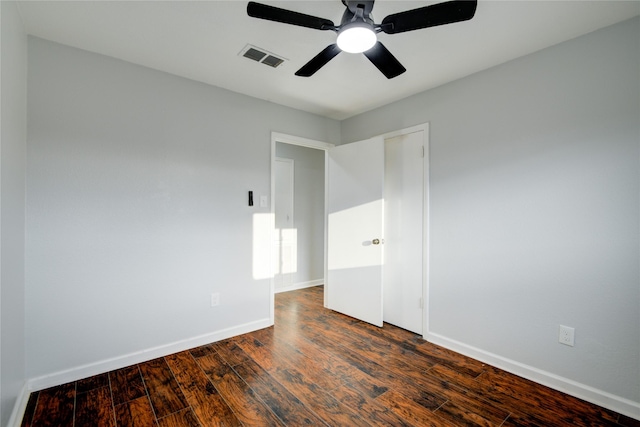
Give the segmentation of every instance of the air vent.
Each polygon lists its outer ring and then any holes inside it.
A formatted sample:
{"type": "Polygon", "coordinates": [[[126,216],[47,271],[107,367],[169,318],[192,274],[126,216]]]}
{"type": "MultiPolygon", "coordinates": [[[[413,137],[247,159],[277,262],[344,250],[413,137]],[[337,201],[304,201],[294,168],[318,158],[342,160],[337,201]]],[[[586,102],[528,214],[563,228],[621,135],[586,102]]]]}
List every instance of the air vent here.
{"type": "Polygon", "coordinates": [[[249,48],[244,54],[243,56],[245,57],[259,62],[260,61],[267,55],[266,53],[253,48],[249,48]]]}
{"type": "Polygon", "coordinates": [[[280,65],[284,60],[280,58],[276,57],[272,55],[268,55],[262,62],[262,63],[270,66],[275,68],[276,67],[280,65]]]}
{"type": "Polygon", "coordinates": [[[244,57],[269,66],[275,68],[282,64],[286,60],[278,56],[261,48],[247,44],[242,50],[239,54],[244,57]]]}

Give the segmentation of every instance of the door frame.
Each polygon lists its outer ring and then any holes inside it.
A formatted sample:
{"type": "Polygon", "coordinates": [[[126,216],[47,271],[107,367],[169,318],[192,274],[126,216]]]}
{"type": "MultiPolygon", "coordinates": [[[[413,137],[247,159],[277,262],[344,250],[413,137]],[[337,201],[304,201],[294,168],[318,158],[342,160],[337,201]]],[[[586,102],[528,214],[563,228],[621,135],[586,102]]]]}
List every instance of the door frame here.
{"type": "Polygon", "coordinates": [[[420,124],[381,135],[385,141],[392,138],[422,131],[424,152],[423,161],[423,200],[422,239],[423,262],[422,277],[422,336],[425,341],[428,334],[429,280],[429,244],[430,232],[429,225],[430,221],[429,200],[429,178],[430,180],[429,159],[430,148],[429,141],[429,122],[420,124]]]}
{"type": "MultiPolygon", "coordinates": [[[[327,260],[327,222],[328,214],[326,201],[328,197],[327,179],[328,161],[327,151],[336,145],[330,143],[276,132],[271,132],[270,189],[270,211],[272,219],[275,219],[275,177],[276,143],[282,143],[310,148],[324,151],[324,179],[325,183],[324,190],[325,192],[324,197],[325,201],[324,212],[324,281],[326,287],[327,269],[328,271],[327,260]]],[[[273,325],[275,321],[275,284],[273,266],[273,259],[276,248],[275,247],[274,234],[275,226],[270,229],[270,266],[271,270],[270,279],[270,321],[273,325]]],[[[326,292],[324,304],[326,307],[326,292]]]]}
{"type": "MultiPolygon", "coordinates": [[[[429,245],[430,235],[430,200],[430,161],[429,157],[430,151],[429,122],[374,136],[382,136],[384,140],[398,136],[423,131],[424,158],[423,169],[423,282],[423,331],[422,336],[425,341],[428,334],[429,280],[429,270],[430,249],[429,245]]],[[[324,267],[325,287],[328,275],[327,254],[327,231],[328,209],[326,201],[328,197],[328,150],[335,146],[335,144],[271,131],[271,144],[270,211],[273,219],[275,214],[275,206],[273,202],[275,195],[275,186],[274,165],[277,142],[323,150],[325,159],[325,202],[324,225],[324,267]]],[[[270,282],[270,321],[272,325],[275,320],[275,297],[274,276],[272,271],[270,282]]],[[[274,240],[273,227],[270,233],[270,268],[273,269],[274,240]]],[[[327,307],[327,293],[324,292],[324,306],[327,307]]]]}

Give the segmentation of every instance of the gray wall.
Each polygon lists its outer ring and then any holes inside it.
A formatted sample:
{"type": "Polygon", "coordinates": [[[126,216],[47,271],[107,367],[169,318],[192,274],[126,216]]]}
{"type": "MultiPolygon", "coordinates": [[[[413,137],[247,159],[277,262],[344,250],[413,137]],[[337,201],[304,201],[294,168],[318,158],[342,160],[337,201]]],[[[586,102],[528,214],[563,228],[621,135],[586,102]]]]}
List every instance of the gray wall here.
{"type": "Polygon", "coordinates": [[[0,1],[2,17],[1,206],[1,310],[2,322],[0,386],[3,425],[25,378],[31,378],[130,354],[262,318],[268,314],[268,281],[253,272],[254,247],[270,244],[254,232],[254,220],[268,209],[246,207],[246,190],[269,195],[269,143],[271,130],[335,143],[352,141],[430,121],[431,177],[429,335],[525,364],[640,403],[639,209],[640,20],[634,19],[339,123],[112,59],[36,39],[29,43],[29,136],[27,160],[26,286],[24,282],[24,221],[26,38],[13,4],[0,1]],[[556,343],[559,323],[576,327],[576,346],[572,349],[556,343]],[[210,291],[223,294],[220,310],[207,307],[210,291]]]}
{"type": "Polygon", "coordinates": [[[33,378],[144,351],[270,318],[270,281],[255,265],[271,243],[263,228],[270,209],[247,205],[247,190],[259,195],[270,195],[270,135],[273,130],[334,143],[339,137],[339,122],[323,118],[131,64],[35,38],[29,38],[26,275],[27,377],[33,378]],[[213,291],[221,294],[221,306],[211,309],[209,296],[213,291]]]}
{"type": "Polygon", "coordinates": [[[640,22],[638,18],[604,29],[341,122],[342,142],[354,141],[424,122],[430,122],[430,260],[428,309],[428,333],[438,340],[502,357],[640,403],[640,231],[639,227],[640,59],[640,22]],[[576,327],[575,348],[558,344],[558,324],[576,327]]]}
{"type": "Polygon", "coordinates": [[[0,425],[7,424],[17,397],[25,381],[25,297],[24,280],[25,259],[24,255],[25,213],[25,168],[27,129],[26,125],[27,69],[27,38],[14,2],[0,1],[1,27],[1,70],[0,93],[1,101],[0,130],[0,151],[1,155],[0,172],[1,189],[0,194],[0,299],[1,303],[0,376],[0,425]]]}
{"type": "Polygon", "coordinates": [[[324,278],[324,184],[324,151],[305,147],[282,143],[276,143],[276,156],[294,160],[294,226],[297,230],[297,268],[294,278],[294,284],[304,283],[319,280],[324,278]]]}

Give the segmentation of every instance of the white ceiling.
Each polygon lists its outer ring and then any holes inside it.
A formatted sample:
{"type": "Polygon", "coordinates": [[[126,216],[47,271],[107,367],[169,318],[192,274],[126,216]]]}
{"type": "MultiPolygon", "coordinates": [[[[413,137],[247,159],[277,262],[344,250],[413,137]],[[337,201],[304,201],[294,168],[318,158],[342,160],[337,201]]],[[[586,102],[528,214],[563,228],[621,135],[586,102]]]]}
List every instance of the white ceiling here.
{"type": "MultiPolygon", "coordinates": [[[[469,21],[394,35],[380,34],[379,38],[409,71],[389,81],[361,54],[340,54],[310,78],[295,77],[294,72],[334,40],[336,34],[251,18],[246,15],[247,1],[33,1],[20,0],[19,7],[27,32],[35,36],[135,63],[287,106],[340,120],[434,87],[640,14],[640,1],[581,1],[498,1],[480,0],[475,17],[469,21]],[[246,44],[253,44],[288,60],[275,69],[238,55],[246,44]]],[[[345,6],[338,0],[304,1],[264,1],[264,3],[332,20],[338,25],[345,6]]],[[[431,1],[377,0],[372,14],[378,24],[386,15],[439,2],[431,1]]]]}

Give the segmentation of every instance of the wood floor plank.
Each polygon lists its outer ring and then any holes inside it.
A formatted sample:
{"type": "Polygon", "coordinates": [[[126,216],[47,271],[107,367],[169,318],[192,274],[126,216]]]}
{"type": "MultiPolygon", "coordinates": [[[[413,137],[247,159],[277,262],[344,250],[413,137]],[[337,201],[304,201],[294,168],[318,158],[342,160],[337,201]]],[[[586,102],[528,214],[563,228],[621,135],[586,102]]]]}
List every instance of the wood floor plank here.
{"type": "Polygon", "coordinates": [[[435,411],[436,414],[451,422],[453,425],[464,425],[486,427],[498,426],[502,424],[503,419],[499,423],[494,423],[479,414],[453,402],[448,401],[435,411]]]}
{"type": "MultiPolygon", "coordinates": [[[[387,377],[387,380],[393,380],[390,386],[399,389],[409,396],[424,402],[425,390],[435,390],[431,397],[429,406],[433,409],[438,407],[448,399],[452,401],[446,409],[450,407],[455,408],[457,419],[472,419],[477,418],[479,423],[485,421],[500,424],[506,417],[508,413],[486,402],[469,399],[465,393],[442,386],[439,381],[432,381],[423,369],[432,367],[430,363],[425,365],[416,362],[420,357],[402,358],[407,355],[401,351],[397,353],[398,347],[394,349],[391,345],[387,346],[378,343],[378,349],[372,345],[373,341],[362,339],[362,334],[355,333],[352,327],[344,327],[335,334],[325,328],[323,335],[327,335],[337,342],[349,342],[349,348],[357,349],[357,354],[374,363],[382,369],[375,367],[377,371],[385,370],[393,377],[387,377]],[[398,388],[399,383],[407,383],[417,385],[423,389],[418,393],[408,387],[398,388]],[[348,336],[357,337],[349,340],[348,336]]],[[[326,324],[332,329],[338,326],[333,322],[327,320],[326,324]]],[[[369,373],[375,369],[368,368],[369,373]]]]}
{"type": "Polygon", "coordinates": [[[281,360],[276,353],[272,351],[272,347],[265,346],[259,338],[262,338],[263,333],[257,334],[247,334],[240,336],[234,338],[234,343],[253,360],[261,366],[264,370],[271,371],[277,368],[281,360]]]}
{"type": "MultiPolygon", "coordinates": [[[[387,366],[384,358],[375,357],[377,361],[371,359],[372,354],[365,355],[356,350],[342,344],[344,337],[336,336],[326,331],[314,331],[304,331],[304,336],[321,347],[334,354],[366,375],[366,377],[351,375],[349,383],[354,386],[360,387],[368,393],[370,397],[374,398],[392,388],[400,390],[409,390],[417,384],[424,384],[423,390],[415,391],[410,398],[417,393],[425,393],[429,394],[434,384],[421,376],[417,376],[408,379],[405,372],[401,371],[397,366],[387,366]],[[373,384],[369,385],[368,377],[374,380],[373,384]]],[[[448,399],[434,393],[433,398],[436,407],[448,399]]]]}
{"type": "Polygon", "coordinates": [[[640,427],[640,420],[636,419],[633,419],[629,417],[624,415],[620,415],[618,419],[618,424],[623,426],[626,427],[640,427]]]}
{"type": "Polygon", "coordinates": [[[146,391],[138,365],[134,365],[111,372],[110,371],[109,376],[113,397],[114,404],[116,405],[146,396],[146,391]]]}
{"type": "MultiPolygon", "coordinates": [[[[505,414],[512,412],[518,407],[504,403],[509,398],[493,391],[492,391],[476,378],[472,378],[466,375],[456,371],[447,366],[438,365],[428,371],[427,376],[436,378],[451,385],[452,389],[463,390],[463,395],[447,393],[442,393],[448,398],[461,405],[478,410],[486,414],[492,411],[493,415],[488,418],[498,419],[504,419],[505,414]]],[[[541,420],[536,420],[532,417],[527,423],[545,423],[541,420]]]]}
{"type": "Polygon", "coordinates": [[[574,426],[591,426],[600,422],[617,422],[618,415],[611,411],[572,397],[492,367],[488,367],[484,374],[477,379],[481,387],[486,387],[486,391],[493,394],[523,413],[530,413],[547,422],[557,422],[561,421],[574,426]]]}
{"type": "MultiPolygon", "coordinates": [[[[198,421],[196,417],[190,408],[187,408],[162,418],[158,419],[158,427],[200,427],[201,424],[198,421]]],[[[207,426],[215,424],[213,424],[203,424],[207,426]]]]}
{"type": "Polygon", "coordinates": [[[107,372],[102,374],[98,375],[77,381],[77,393],[81,393],[89,391],[98,388],[105,387],[109,387],[109,380],[107,372]]]}
{"type": "MultiPolygon", "coordinates": [[[[517,412],[511,412],[511,413],[503,423],[501,427],[538,427],[557,426],[559,427],[565,424],[556,424],[560,421],[553,421],[543,420],[536,417],[530,414],[525,414],[517,412]]],[[[597,426],[602,427],[607,424],[596,424],[597,426]]]]}
{"type": "MultiPolygon", "coordinates": [[[[465,373],[471,372],[474,377],[481,373],[484,365],[477,361],[462,358],[458,355],[453,363],[449,357],[428,357],[417,350],[415,346],[406,344],[416,339],[414,334],[386,324],[384,328],[380,328],[358,321],[345,319],[335,316],[318,315],[316,311],[308,310],[304,312],[313,314],[306,315],[309,321],[318,321],[319,328],[323,329],[331,334],[337,333],[342,336],[334,338],[339,342],[348,343],[352,348],[364,353],[369,358],[383,364],[388,368],[395,368],[396,372],[401,372],[419,379],[422,375],[421,369],[426,371],[438,363],[454,364],[458,367],[461,362],[465,373]]],[[[447,354],[443,348],[441,354],[447,354]]]]}
{"type": "Polygon", "coordinates": [[[73,422],[75,401],[75,383],[70,383],[59,386],[50,388],[39,392],[38,403],[32,421],[33,426],[53,427],[66,426],[72,426],[73,422]]]}
{"type": "MultiPolygon", "coordinates": [[[[448,399],[454,401],[448,405],[456,408],[459,413],[463,412],[467,418],[479,417],[479,419],[488,419],[492,422],[501,423],[506,417],[508,413],[485,401],[476,401],[467,397],[465,392],[448,388],[439,381],[434,381],[426,375],[423,369],[432,367],[431,363],[421,364],[417,355],[411,354],[412,357],[406,357],[406,352],[397,344],[393,344],[375,343],[375,339],[369,339],[353,330],[356,324],[344,324],[341,329],[335,320],[322,320],[319,327],[324,329],[324,335],[330,336],[332,340],[343,343],[348,342],[351,348],[357,348],[359,354],[382,367],[391,375],[404,382],[420,386],[422,390],[417,392],[405,387],[402,392],[424,405],[424,390],[436,390],[436,394],[431,396],[430,408],[435,409],[448,399]],[[335,336],[337,332],[341,337],[335,336]]],[[[473,374],[477,374],[477,370],[473,374]]]]}
{"type": "MultiPolygon", "coordinates": [[[[470,399],[464,390],[449,387],[437,379],[429,377],[423,369],[431,367],[431,363],[425,364],[415,363],[419,356],[411,357],[412,363],[402,357],[404,353],[399,343],[387,345],[366,339],[362,334],[354,331],[357,325],[356,321],[341,318],[329,319],[324,313],[316,313],[309,315],[317,322],[322,333],[314,330],[315,337],[310,339],[322,340],[329,336],[332,342],[349,342],[358,349],[357,354],[342,350],[342,356],[349,355],[351,363],[368,374],[376,373],[378,379],[383,381],[390,388],[400,390],[415,403],[420,402],[420,405],[434,410],[447,400],[451,400],[443,411],[444,416],[454,420],[475,420],[480,423],[488,422],[500,424],[509,414],[487,401],[470,399]],[[419,386],[419,390],[401,386],[401,384],[411,384],[419,386]],[[452,414],[445,413],[450,407],[452,414]],[[432,389],[435,394],[428,392],[432,389]]],[[[476,376],[483,366],[477,361],[469,364],[475,369],[461,369],[466,374],[476,376]]],[[[280,318],[284,323],[290,314],[282,313],[280,318]]],[[[339,348],[333,348],[331,352],[340,353],[339,348]]],[[[462,359],[463,367],[467,367],[467,361],[462,359]]],[[[325,340],[323,346],[332,345],[325,340]]]]}
{"type": "Polygon", "coordinates": [[[105,387],[95,388],[85,392],[77,394],[76,398],[75,421],[74,427],[92,427],[94,426],[109,427],[115,426],[115,420],[112,408],[112,400],[110,388],[106,385],[105,387]]]}
{"type": "Polygon", "coordinates": [[[233,366],[240,364],[248,360],[248,356],[237,346],[236,342],[232,339],[228,339],[226,340],[220,341],[212,344],[212,346],[225,361],[228,365],[233,366]]]}
{"type": "Polygon", "coordinates": [[[348,384],[359,389],[373,399],[384,392],[389,388],[384,383],[390,378],[381,371],[375,372],[380,366],[370,366],[366,367],[358,360],[351,357],[349,351],[341,346],[330,341],[326,341],[314,334],[305,337],[301,333],[296,339],[295,344],[296,348],[302,348],[313,359],[315,368],[320,367],[328,374],[325,380],[330,380],[334,382],[333,389],[338,396],[342,385],[348,384]],[[305,341],[311,344],[309,346],[305,341]]]}
{"type": "Polygon", "coordinates": [[[459,372],[475,378],[481,374],[485,368],[485,364],[479,361],[467,357],[426,341],[422,341],[416,345],[405,345],[405,347],[422,356],[427,357],[436,364],[447,366],[459,372]]]}
{"type": "MultiPolygon", "coordinates": [[[[448,365],[467,373],[472,376],[477,376],[482,372],[484,364],[478,361],[425,341],[418,335],[389,324],[385,323],[383,329],[345,316],[332,314],[332,316],[343,321],[348,324],[356,330],[363,330],[391,344],[394,344],[419,355],[429,361],[431,365],[440,364],[448,365]]],[[[320,311],[316,309],[310,309],[314,306],[311,300],[311,293],[305,293],[300,304],[305,304],[309,309],[304,313],[318,313],[315,317],[320,326],[326,321],[326,317],[325,313],[332,313],[330,310],[320,311]]]]}
{"type": "Polygon", "coordinates": [[[206,345],[202,346],[189,350],[193,357],[197,358],[200,357],[210,354],[215,351],[210,343],[206,345]]]}
{"type": "Polygon", "coordinates": [[[138,365],[148,392],[149,398],[152,404],[156,417],[161,418],[188,407],[186,400],[180,388],[164,358],[159,358],[138,365]]]}
{"type": "MultiPolygon", "coordinates": [[[[302,352],[306,351],[314,356],[314,365],[328,363],[330,367],[329,372],[343,371],[348,379],[342,386],[331,391],[336,398],[351,411],[356,412],[365,421],[373,425],[406,425],[403,421],[373,399],[388,389],[367,373],[361,364],[356,360],[346,357],[341,352],[345,350],[342,346],[336,345],[332,340],[326,341],[314,342],[313,338],[318,336],[314,334],[307,335],[300,333],[302,328],[295,333],[288,334],[286,330],[288,326],[295,330],[294,322],[286,327],[286,322],[277,322],[275,330],[285,331],[285,334],[276,334],[281,340],[291,340],[293,346],[298,349],[306,347],[302,352]],[[303,345],[306,338],[311,345],[303,345]]],[[[381,367],[373,367],[374,370],[381,367]]]]}
{"type": "Polygon", "coordinates": [[[38,402],[39,392],[34,392],[30,394],[25,410],[21,424],[21,427],[31,427],[35,410],[38,402]]]}
{"type": "Polygon", "coordinates": [[[461,372],[473,377],[477,377],[484,369],[484,363],[467,357],[423,340],[421,336],[402,329],[390,324],[385,323],[383,328],[378,328],[364,322],[359,322],[358,327],[384,340],[386,340],[427,360],[433,365],[439,365],[452,366],[461,372]]]}
{"type": "MultiPolygon", "coordinates": [[[[364,391],[356,387],[352,387],[350,383],[346,383],[339,391],[339,398],[342,404],[349,408],[352,411],[357,413],[361,418],[369,423],[373,426],[410,426],[412,424],[391,411],[380,401],[370,396],[364,391]]],[[[334,394],[338,390],[334,390],[334,394]]]]}
{"type": "MultiPolygon", "coordinates": [[[[312,343],[317,347],[325,349],[329,354],[336,355],[341,359],[347,362],[352,366],[367,374],[371,374],[372,370],[377,370],[381,366],[376,366],[369,360],[355,353],[350,347],[343,345],[344,337],[332,331],[309,329],[303,329],[297,334],[312,343]]],[[[282,324],[291,325],[290,320],[283,316],[280,320],[282,324]]]]}
{"type": "Polygon", "coordinates": [[[394,390],[390,390],[376,398],[402,419],[417,427],[453,427],[456,425],[446,421],[437,415],[431,410],[417,403],[394,390]]]}
{"type": "MultiPolygon", "coordinates": [[[[327,311],[327,315],[318,316],[317,311],[309,310],[297,315],[304,316],[308,322],[318,322],[319,328],[331,333],[336,333],[343,337],[341,341],[360,351],[366,351],[385,359],[387,364],[394,364],[401,370],[410,365],[414,368],[426,370],[435,365],[438,361],[414,353],[406,349],[397,341],[389,339],[389,334],[397,338],[399,328],[392,328],[387,324],[383,329],[361,322],[356,322],[351,319],[341,319],[327,311]],[[396,331],[396,333],[383,334],[385,328],[390,331],[396,331]]],[[[402,331],[403,338],[411,334],[406,331],[402,331]]]]}
{"type": "Polygon", "coordinates": [[[157,427],[156,419],[148,397],[146,395],[115,406],[114,409],[117,426],[136,427],[157,427]]]}
{"type": "Polygon", "coordinates": [[[511,413],[501,426],[502,427],[540,427],[545,426],[545,424],[528,416],[522,416],[511,413]]]}
{"type": "Polygon", "coordinates": [[[287,425],[292,425],[327,426],[316,414],[311,411],[294,395],[253,361],[247,360],[246,362],[235,366],[234,369],[237,373],[256,393],[265,404],[287,425]]]}
{"type": "Polygon", "coordinates": [[[400,392],[417,403],[433,410],[439,407],[445,401],[436,399],[439,397],[454,403],[456,407],[464,408],[466,412],[477,414],[493,423],[500,424],[509,415],[509,411],[499,404],[491,400],[484,399],[482,395],[475,393],[473,386],[477,386],[477,381],[457,372],[451,370],[447,367],[436,366],[413,381],[418,387],[418,392],[408,386],[400,392]],[[450,373],[453,378],[462,378],[466,382],[459,383],[451,381],[451,377],[442,377],[442,372],[450,373]],[[432,390],[433,393],[424,394],[424,390],[432,390]],[[441,373],[435,376],[434,373],[441,373]]]}
{"type": "MultiPolygon", "coordinates": [[[[448,384],[449,388],[444,388],[438,391],[441,395],[445,396],[448,400],[447,404],[455,406],[459,410],[463,410],[467,414],[474,414],[484,419],[493,424],[499,425],[508,417],[509,411],[491,401],[485,400],[474,393],[467,390],[461,390],[448,384]]],[[[431,374],[426,374],[425,379],[429,378],[431,374]]]]}
{"type": "Polygon", "coordinates": [[[313,349],[300,347],[307,343],[296,341],[287,341],[275,338],[273,329],[263,330],[260,334],[252,335],[256,338],[237,337],[236,342],[240,348],[268,372],[274,373],[282,369],[295,369],[299,366],[304,366],[305,375],[318,386],[326,390],[332,390],[341,386],[344,382],[338,371],[328,368],[326,361],[328,356],[315,345],[313,349]],[[261,363],[263,353],[271,353],[277,362],[275,365],[270,363],[261,363]]]}
{"type": "MultiPolygon", "coordinates": [[[[287,388],[293,392],[308,406],[331,424],[357,426],[369,424],[356,413],[342,403],[343,391],[346,386],[339,371],[350,366],[352,375],[357,376],[363,373],[343,362],[337,367],[339,363],[337,359],[330,363],[331,357],[324,352],[321,348],[301,339],[294,339],[294,337],[275,339],[274,328],[269,328],[250,335],[256,339],[242,336],[236,338],[240,347],[256,361],[261,360],[260,356],[256,356],[256,349],[259,355],[263,352],[273,352],[278,362],[275,366],[267,365],[273,368],[267,371],[287,388]],[[305,352],[315,357],[306,357],[305,352]]],[[[366,388],[376,388],[372,383],[367,382],[366,388]]]]}
{"type": "Polygon", "coordinates": [[[250,426],[280,426],[284,425],[267,406],[265,406],[255,393],[217,353],[214,353],[198,358],[197,362],[210,379],[241,422],[245,425],[250,426]]]}
{"type": "MultiPolygon", "coordinates": [[[[351,363],[362,370],[368,375],[373,377],[382,385],[372,387],[367,383],[361,384],[362,377],[351,374],[350,384],[360,387],[360,389],[368,391],[371,397],[375,397],[390,388],[398,390],[407,397],[422,406],[433,409],[437,408],[447,400],[452,399],[460,403],[468,400],[463,391],[454,389],[436,379],[430,377],[419,370],[414,370],[419,374],[407,378],[404,372],[395,368],[390,370],[383,357],[373,356],[380,363],[376,364],[373,360],[360,358],[351,363]]],[[[499,413],[493,418],[504,419],[509,413],[493,407],[486,402],[482,402],[484,412],[499,413]]],[[[342,352],[342,356],[351,354],[353,358],[359,357],[357,353],[345,348],[342,352]]],[[[331,342],[324,341],[322,346],[326,348],[331,342]]],[[[316,336],[316,339],[325,339],[321,336],[316,336]]],[[[337,348],[336,352],[341,351],[337,348]]]]}
{"type": "Polygon", "coordinates": [[[197,363],[190,352],[181,352],[165,358],[183,392],[188,403],[194,411],[195,415],[202,425],[211,426],[240,426],[241,423],[210,380],[197,363]]]}
{"type": "Polygon", "coordinates": [[[338,396],[334,396],[333,390],[325,390],[311,380],[307,378],[305,374],[294,368],[287,369],[278,369],[272,374],[276,380],[282,384],[295,395],[308,407],[323,419],[330,425],[341,426],[364,427],[370,425],[357,412],[353,411],[341,402],[338,398],[341,393],[334,393],[338,396]]]}

